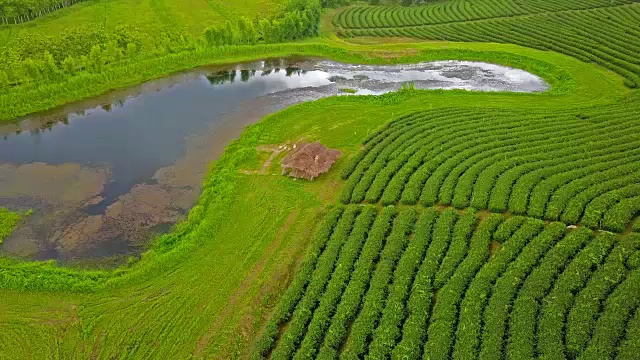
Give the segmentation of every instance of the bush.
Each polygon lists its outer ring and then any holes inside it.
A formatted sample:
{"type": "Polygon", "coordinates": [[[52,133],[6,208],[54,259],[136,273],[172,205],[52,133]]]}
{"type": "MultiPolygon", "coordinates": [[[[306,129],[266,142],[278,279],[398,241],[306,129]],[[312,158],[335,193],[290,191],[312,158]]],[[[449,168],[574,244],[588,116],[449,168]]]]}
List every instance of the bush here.
{"type": "Polygon", "coordinates": [[[354,265],[360,254],[372,224],[377,214],[377,210],[373,207],[366,207],[358,217],[352,231],[337,260],[337,265],[325,292],[321,295],[320,303],[314,312],[311,321],[308,326],[300,347],[293,359],[313,359],[322,343],[324,336],[337,305],[343,294],[344,289],[350,281],[352,272],[354,265]]]}
{"type": "Polygon", "coordinates": [[[273,351],[272,357],[277,359],[289,357],[294,354],[307,328],[309,322],[324,293],[332,274],[339,255],[354,225],[355,218],[362,210],[358,207],[349,207],[344,212],[323,252],[319,257],[303,296],[300,301],[296,306],[286,330],[282,335],[282,337],[273,351]]]}
{"type": "Polygon", "coordinates": [[[579,290],[583,288],[593,273],[600,265],[610,251],[616,239],[612,234],[601,233],[598,237],[588,243],[567,266],[557,279],[552,290],[543,299],[538,322],[536,351],[542,359],[550,359],[567,358],[563,342],[565,321],[568,312],[573,304],[574,296],[579,290]]]}
{"type": "Polygon", "coordinates": [[[540,306],[544,297],[548,293],[560,274],[577,254],[592,238],[592,234],[589,230],[582,228],[569,233],[549,251],[534,270],[525,280],[513,304],[513,309],[509,316],[509,333],[506,354],[509,359],[530,359],[535,357],[537,317],[540,311],[540,306]]]}
{"type": "Polygon", "coordinates": [[[380,319],[384,305],[391,277],[397,263],[405,249],[408,241],[408,236],[413,229],[416,217],[416,213],[412,208],[402,212],[394,223],[393,229],[387,240],[387,244],[380,255],[380,259],[372,276],[369,289],[364,298],[358,317],[355,319],[351,328],[350,336],[346,340],[343,350],[344,356],[350,357],[363,356],[366,352],[368,340],[372,335],[377,323],[380,319]]]}
{"type": "Polygon", "coordinates": [[[394,207],[386,207],[376,219],[371,230],[358,260],[355,265],[351,278],[346,288],[325,335],[325,339],[318,353],[318,358],[321,359],[333,358],[346,336],[348,327],[351,322],[356,316],[367,287],[370,282],[372,272],[375,267],[375,263],[384,246],[385,240],[397,211],[394,207]]]}
{"type": "Polygon", "coordinates": [[[369,356],[376,358],[388,358],[401,337],[404,323],[405,312],[420,311],[412,306],[405,309],[405,304],[411,293],[411,289],[419,267],[423,260],[430,240],[433,226],[439,214],[435,209],[428,209],[419,217],[413,239],[410,243],[399,261],[395,271],[387,300],[379,323],[373,334],[371,343],[369,347],[369,356]]]}
{"type": "Polygon", "coordinates": [[[603,265],[595,271],[582,291],[576,295],[573,306],[567,317],[566,345],[569,356],[575,358],[582,353],[591,337],[591,332],[599,318],[601,305],[615,288],[624,280],[627,275],[626,262],[630,255],[640,248],[640,237],[630,236],[620,240],[607,257],[603,265]]]}

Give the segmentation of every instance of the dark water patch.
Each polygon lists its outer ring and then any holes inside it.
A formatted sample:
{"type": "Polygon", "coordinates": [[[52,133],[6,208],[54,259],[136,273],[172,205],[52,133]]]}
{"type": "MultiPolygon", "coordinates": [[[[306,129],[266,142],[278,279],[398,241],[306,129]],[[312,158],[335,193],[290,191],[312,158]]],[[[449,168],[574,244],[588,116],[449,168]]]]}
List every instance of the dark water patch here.
{"type": "Polygon", "coordinates": [[[244,127],[279,109],[298,103],[334,95],[351,95],[380,94],[398,89],[410,81],[418,88],[465,89],[487,91],[542,91],[548,87],[541,79],[523,71],[484,63],[449,61],[390,66],[354,65],[308,59],[277,59],[223,67],[203,68],[151,82],[41,114],[27,117],[16,123],[0,125],[0,206],[34,209],[34,214],[0,247],[7,253],[37,259],[57,259],[70,264],[89,259],[125,259],[146,249],[149,238],[169,230],[170,226],[185,216],[198,198],[201,183],[210,162],[218,157],[231,140],[238,137],[244,127]]]}
{"type": "MultiPolygon", "coordinates": [[[[102,192],[100,194],[100,200],[96,203],[88,204],[84,211],[88,215],[97,215],[104,214],[108,207],[117,201],[120,196],[130,191],[133,184],[158,185],[158,181],[156,179],[140,175],[138,180],[134,179],[133,181],[117,181],[113,179],[108,183],[104,185],[102,192]]],[[[151,176],[154,174],[148,174],[151,176]]]]}

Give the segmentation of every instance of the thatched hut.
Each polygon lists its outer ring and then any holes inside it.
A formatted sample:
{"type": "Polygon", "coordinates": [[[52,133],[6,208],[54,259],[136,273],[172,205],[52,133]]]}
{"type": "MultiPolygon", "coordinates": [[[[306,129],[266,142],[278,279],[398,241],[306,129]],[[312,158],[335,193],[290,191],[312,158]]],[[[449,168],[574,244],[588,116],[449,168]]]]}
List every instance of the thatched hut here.
{"type": "Polygon", "coordinates": [[[326,147],[319,142],[303,143],[294,145],[294,150],[287,156],[283,159],[282,163],[283,175],[287,175],[297,178],[302,178],[312,180],[321,174],[327,172],[333,164],[342,154],[339,150],[330,149],[326,147]]]}

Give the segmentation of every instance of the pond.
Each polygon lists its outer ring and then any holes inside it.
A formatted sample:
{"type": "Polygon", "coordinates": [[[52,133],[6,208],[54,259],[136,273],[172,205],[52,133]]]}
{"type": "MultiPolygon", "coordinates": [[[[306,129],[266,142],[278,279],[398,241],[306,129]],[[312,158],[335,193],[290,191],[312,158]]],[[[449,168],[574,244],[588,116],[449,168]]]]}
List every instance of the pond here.
{"type": "Polygon", "coordinates": [[[231,141],[239,136],[244,127],[275,111],[297,103],[345,93],[344,88],[355,90],[356,95],[380,94],[399,89],[404,83],[412,82],[416,88],[527,92],[544,91],[549,87],[542,79],[524,71],[486,63],[458,61],[447,61],[391,66],[354,65],[313,59],[279,59],[212,68],[202,68],[74,104],[46,113],[33,115],[9,124],[0,125],[0,206],[12,209],[33,209],[32,215],[0,247],[1,252],[32,259],[54,259],[70,263],[92,259],[115,259],[120,262],[129,255],[142,253],[152,236],[165,231],[186,214],[196,201],[209,163],[217,158],[231,141]]]}

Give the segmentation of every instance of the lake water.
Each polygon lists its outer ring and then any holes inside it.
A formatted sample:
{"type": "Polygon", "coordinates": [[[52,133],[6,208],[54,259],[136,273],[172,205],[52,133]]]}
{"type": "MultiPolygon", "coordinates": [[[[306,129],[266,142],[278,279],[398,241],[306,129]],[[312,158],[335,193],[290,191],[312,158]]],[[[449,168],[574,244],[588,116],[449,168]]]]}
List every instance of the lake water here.
{"type": "Polygon", "coordinates": [[[47,113],[30,116],[13,123],[0,125],[0,206],[12,209],[34,209],[33,214],[0,247],[4,253],[35,259],[54,259],[69,262],[85,259],[111,258],[118,259],[143,251],[151,235],[163,232],[185,215],[198,198],[201,183],[210,162],[216,159],[230,142],[239,136],[243,128],[270,113],[297,103],[345,93],[340,90],[347,88],[355,90],[357,95],[375,95],[399,89],[404,83],[411,82],[418,88],[429,88],[527,92],[547,90],[548,86],[542,79],[524,71],[485,63],[458,61],[448,61],[392,66],[355,65],[308,59],[280,59],[213,68],[204,68],[146,83],[136,87],[63,107],[47,113]]]}

